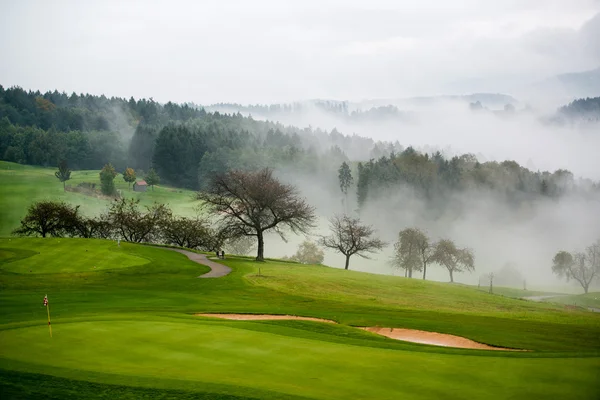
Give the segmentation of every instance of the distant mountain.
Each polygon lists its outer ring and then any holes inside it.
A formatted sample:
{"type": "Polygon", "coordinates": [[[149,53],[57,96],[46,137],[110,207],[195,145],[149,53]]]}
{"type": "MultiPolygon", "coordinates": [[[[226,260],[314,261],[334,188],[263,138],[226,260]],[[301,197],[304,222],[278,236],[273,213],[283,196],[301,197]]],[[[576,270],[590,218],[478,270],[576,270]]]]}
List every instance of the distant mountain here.
{"type": "Polygon", "coordinates": [[[561,74],[544,80],[533,85],[533,89],[543,95],[559,99],[564,102],[581,98],[594,97],[600,96],[600,67],[595,69],[587,71],[561,74]]]}

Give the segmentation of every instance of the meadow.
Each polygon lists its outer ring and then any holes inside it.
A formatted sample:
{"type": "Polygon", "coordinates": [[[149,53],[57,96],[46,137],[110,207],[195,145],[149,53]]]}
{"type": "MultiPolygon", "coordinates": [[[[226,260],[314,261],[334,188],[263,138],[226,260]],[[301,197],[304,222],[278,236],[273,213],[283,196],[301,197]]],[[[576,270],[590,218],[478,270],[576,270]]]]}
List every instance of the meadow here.
{"type": "MultiPolygon", "coordinates": [[[[53,175],[57,168],[45,168],[0,161],[0,236],[9,236],[12,230],[19,226],[20,219],[26,214],[27,208],[31,202],[49,199],[63,201],[80,206],[81,211],[87,215],[96,215],[105,211],[110,203],[109,199],[95,197],[83,194],[63,190],[63,184],[53,175]]],[[[141,205],[149,205],[154,202],[167,203],[175,213],[183,215],[193,215],[198,204],[193,191],[160,185],[155,186],[153,191],[149,186],[147,193],[133,192],[127,183],[122,179],[122,175],[118,175],[114,180],[116,188],[120,191],[123,197],[139,199],[141,205]]],[[[95,183],[100,186],[99,171],[73,171],[67,185],[75,186],[83,182],[95,183]]]]}
{"type": "Polygon", "coordinates": [[[600,363],[600,319],[598,314],[485,293],[468,287],[269,260],[259,265],[247,257],[230,257],[222,262],[232,268],[232,274],[216,279],[195,278],[210,269],[167,249],[102,240],[51,238],[0,238],[0,393],[2,398],[149,398],[278,399],[395,398],[435,399],[490,398],[530,399],[535,398],[597,398],[600,363]],[[491,345],[531,350],[527,352],[506,352],[447,348],[397,341],[357,329],[361,326],[407,327],[461,335],[491,345]],[[288,314],[333,319],[339,325],[301,321],[229,321],[192,315],[210,312],[288,314]],[[43,296],[49,294],[53,336],[49,338],[43,296]]]}

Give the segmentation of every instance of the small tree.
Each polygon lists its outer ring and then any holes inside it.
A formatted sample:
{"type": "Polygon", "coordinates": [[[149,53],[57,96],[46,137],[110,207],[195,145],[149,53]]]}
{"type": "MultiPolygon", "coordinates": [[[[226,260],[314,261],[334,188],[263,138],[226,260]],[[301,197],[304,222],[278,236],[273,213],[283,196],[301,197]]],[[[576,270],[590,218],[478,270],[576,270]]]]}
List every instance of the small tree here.
{"type": "Polygon", "coordinates": [[[297,251],[290,259],[304,264],[321,264],[324,259],[324,254],[323,250],[318,247],[316,243],[306,240],[300,244],[297,251]]]}
{"type": "Polygon", "coordinates": [[[256,240],[250,236],[238,236],[240,237],[230,238],[225,241],[224,246],[228,253],[239,255],[246,255],[250,253],[256,244],[256,240]]]}
{"type": "Polygon", "coordinates": [[[115,199],[109,209],[107,217],[117,234],[127,241],[132,242],[152,242],[158,241],[161,236],[162,228],[171,217],[171,210],[163,204],[154,203],[152,206],[146,206],[146,212],[142,212],[138,206],[140,200],[128,199],[115,199]]]}
{"type": "Polygon", "coordinates": [[[65,182],[71,179],[71,172],[72,172],[68,167],[66,160],[61,160],[58,165],[58,171],[55,172],[55,176],[59,179],[59,181],[63,183],[63,190],[66,190],[66,186],[65,182]]]}
{"type": "Polygon", "coordinates": [[[114,178],[116,177],[117,173],[113,166],[109,163],[104,166],[100,172],[101,190],[103,194],[110,196],[115,195],[116,191],[114,183],[114,178]]]}
{"type": "Polygon", "coordinates": [[[168,244],[173,244],[182,247],[205,250],[207,251],[214,250],[214,233],[211,229],[207,221],[197,217],[195,218],[180,217],[178,218],[172,217],[164,220],[162,230],[162,236],[164,241],[168,244]]]}
{"type": "Polygon", "coordinates": [[[347,209],[347,196],[348,190],[351,186],[353,182],[353,179],[349,165],[344,161],[340,167],[338,171],[338,177],[341,190],[345,197],[345,206],[347,209]]]}
{"type": "Polygon", "coordinates": [[[145,178],[146,183],[151,186],[153,191],[154,185],[158,185],[160,182],[160,178],[159,176],[154,169],[155,168],[151,168],[145,178]]]}
{"type": "Polygon", "coordinates": [[[581,285],[586,294],[591,283],[600,273],[600,241],[588,247],[585,253],[576,253],[572,254],[565,251],[558,252],[553,259],[552,272],[561,277],[565,277],[567,281],[574,279],[581,285]]]}
{"type": "Polygon", "coordinates": [[[383,248],[387,244],[380,239],[372,237],[375,231],[372,227],[361,223],[360,219],[347,216],[348,215],[336,215],[329,220],[332,235],[321,238],[320,243],[325,247],[334,249],[346,256],[345,269],[349,269],[349,261],[351,256],[355,254],[364,258],[370,258],[364,253],[372,253],[383,248]]]}
{"type": "Polygon", "coordinates": [[[12,232],[13,235],[26,236],[35,236],[39,235],[43,237],[51,236],[60,237],[73,232],[75,228],[78,218],[78,210],[79,206],[73,207],[65,202],[47,201],[40,201],[30,205],[26,215],[21,221],[21,226],[12,232]]]}
{"type": "Polygon", "coordinates": [[[128,183],[130,190],[131,188],[131,183],[135,182],[136,178],[136,174],[134,170],[134,169],[128,167],[123,173],[123,177],[124,181],[128,183]]]}
{"type": "Polygon", "coordinates": [[[435,262],[447,268],[450,276],[450,282],[453,282],[453,276],[455,272],[473,271],[475,270],[474,263],[474,256],[471,250],[467,249],[459,249],[452,240],[446,239],[438,241],[435,246],[434,252],[431,258],[431,261],[435,262]]]}
{"type": "Polygon", "coordinates": [[[487,274],[487,277],[489,281],[489,293],[492,294],[493,292],[493,283],[495,276],[494,272],[490,272],[492,273],[487,274]]]}
{"type": "Polygon", "coordinates": [[[215,175],[205,191],[198,194],[197,198],[205,203],[214,214],[220,216],[220,223],[224,230],[227,237],[252,236],[257,238],[258,247],[256,261],[264,261],[264,232],[272,230],[276,232],[285,240],[283,229],[287,228],[296,233],[307,233],[313,226],[315,218],[314,208],[310,206],[301,198],[297,189],[293,186],[282,183],[274,177],[272,169],[266,168],[258,171],[249,172],[236,170],[221,174],[215,175]]]}
{"type": "Polygon", "coordinates": [[[101,216],[98,218],[87,218],[82,216],[77,219],[74,231],[76,236],[84,238],[90,238],[111,239],[114,235],[114,229],[110,222],[106,216],[101,216]]]}

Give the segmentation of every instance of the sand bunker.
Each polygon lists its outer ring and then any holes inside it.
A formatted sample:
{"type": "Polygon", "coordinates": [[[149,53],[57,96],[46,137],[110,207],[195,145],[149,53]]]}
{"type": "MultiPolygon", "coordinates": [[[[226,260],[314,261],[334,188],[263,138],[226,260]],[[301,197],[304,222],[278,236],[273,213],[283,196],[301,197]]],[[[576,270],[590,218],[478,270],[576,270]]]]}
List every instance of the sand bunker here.
{"type": "Polygon", "coordinates": [[[496,350],[511,351],[524,351],[521,350],[490,346],[485,344],[476,342],[472,340],[463,337],[447,334],[425,331],[409,329],[395,328],[365,327],[361,329],[381,335],[394,339],[416,343],[426,344],[440,346],[471,349],[496,350]]]}
{"type": "Polygon", "coordinates": [[[212,317],[233,320],[300,320],[321,322],[330,323],[336,323],[335,321],[329,320],[310,317],[306,317],[287,315],[272,315],[250,314],[194,314],[197,316],[212,317]]]}
{"type": "MultiPolygon", "coordinates": [[[[357,328],[364,330],[394,339],[416,343],[448,347],[471,349],[514,351],[527,351],[521,350],[490,346],[463,337],[433,332],[410,329],[394,328],[368,327],[357,328]]],[[[331,323],[336,324],[337,322],[320,318],[285,315],[255,314],[220,314],[204,313],[202,314],[194,314],[197,316],[210,317],[234,320],[301,320],[331,323]]]]}

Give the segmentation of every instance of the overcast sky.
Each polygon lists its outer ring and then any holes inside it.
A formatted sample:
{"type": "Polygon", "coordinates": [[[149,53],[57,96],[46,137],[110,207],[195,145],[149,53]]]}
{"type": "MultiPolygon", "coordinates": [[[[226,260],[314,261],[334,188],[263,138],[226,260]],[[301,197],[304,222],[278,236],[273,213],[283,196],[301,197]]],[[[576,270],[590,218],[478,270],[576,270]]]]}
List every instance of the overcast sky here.
{"type": "Polygon", "coordinates": [[[120,96],[151,97],[159,101],[193,101],[200,104],[219,102],[263,103],[318,98],[354,100],[482,91],[509,92],[516,87],[559,73],[592,69],[600,65],[600,0],[505,0],[309,1],[58,1],[0,0],[0,85],[44,90],[53,89],[120,96]]]}

